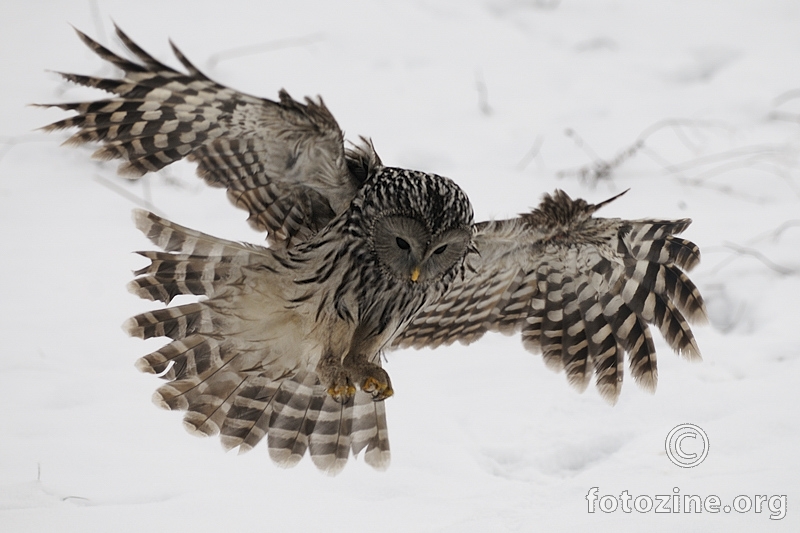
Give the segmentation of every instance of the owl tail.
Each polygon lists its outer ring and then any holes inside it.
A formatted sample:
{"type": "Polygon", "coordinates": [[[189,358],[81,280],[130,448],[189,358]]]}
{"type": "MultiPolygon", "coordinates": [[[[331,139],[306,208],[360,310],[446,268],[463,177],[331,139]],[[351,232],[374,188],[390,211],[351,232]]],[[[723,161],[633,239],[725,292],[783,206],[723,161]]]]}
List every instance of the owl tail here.
{"type": "Polygon", "coordinates": [[[128,320],[123,327],[130,335],[141,338],[170,337],[173,342],[137,360],[137,368],[170,381],[154,393],[154,402],[165,409],[186,411],[183,424],[190,432],[201,435],[221,434],[221,441],[227,449],[238,447],[240,452],[248,451],[266,436],[271,458],[283,467],[296,465],[307,450],[316,466],[327,473],[336,474],[345,466],[351,452],[357,456],[363,449],[365,462],[379,470],[388,467],[390,456],[384,403],[372,401],[371,396],[360,391],[346,403],[339,403],[329,396],[313,370],[273,370],[267,362],[270,348],[240,337],[240,321],[225,312],[227,299],[241,290],[246,268],[256,262],[263,262],[270,257],[267,250],[217,238],[177,225],[148,212],[136,210],[133,217],[138,228],[165,252],[139,252],[152,261],[150,265],[135,272],[136,278],[128,285],[131,291],[144,298],[168,303],[177,295],[203,295],[206,300],[142,313],[128,320]]]}
{"type": "Polygon", "coordinates": [[[384,403],[372,401],[371,396],[360,391],[345,404],[338,403],[327,393],[314,372],[304,371],[283,379],[273,380],[228,369],[224,366],[198,375],[175,380],[160,387],[153,396],[155,404],[170,410],[185,410],[184,425],[191,433],[203,436],[219,434],[225,449],[239,448],[240,454],[249,451],[266,437],[270,456],[279,466],[288,467],[296,465],[308,451],[314,464],[321,470],[331,475],[339,474],[347,462],[351,451],[355,457],[364,449],[364,462],[381,471],[389,466],[390,455],[384,403]]]}
{"type": "Polygon", "coordinates": [[[371,395],[360,391],[346,403],[339,403],[330,396],[313,371],[305,371],[279,382],[259,383],[257,379],[241,389],[220,430],[222,443],[228,449],[238,446],[240,453],[250,449],[266,436],[271,458],[281,466],[290,467],[298,463],[307,450],[316,466],[327,473],[334,475],[341,471],[348,459],[351,450],[355,456],[365,449],[364,462],[381,471],[389,466],[390,456],[384,402],[373,402],[371,395]]]}

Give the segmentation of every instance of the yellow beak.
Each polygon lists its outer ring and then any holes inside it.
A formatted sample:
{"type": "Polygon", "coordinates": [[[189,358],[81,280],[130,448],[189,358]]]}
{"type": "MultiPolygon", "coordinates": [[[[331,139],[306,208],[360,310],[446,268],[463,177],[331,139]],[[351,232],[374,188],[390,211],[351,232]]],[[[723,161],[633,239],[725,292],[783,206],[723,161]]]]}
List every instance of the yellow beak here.
{"type": "Polygon", "coordinates": [[[416,282],[418,279],[420,274],[420,270],[419,267],[415,267],[412,271],[411,276],[411,278],[410,278],[412,282],[416,282]]]}

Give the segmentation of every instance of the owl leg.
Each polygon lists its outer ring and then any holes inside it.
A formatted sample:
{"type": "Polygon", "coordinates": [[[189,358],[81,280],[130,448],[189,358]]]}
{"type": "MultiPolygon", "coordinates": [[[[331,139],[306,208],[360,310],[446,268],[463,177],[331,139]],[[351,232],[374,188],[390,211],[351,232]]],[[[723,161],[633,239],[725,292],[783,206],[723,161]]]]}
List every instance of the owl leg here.
{"type": "Polygon", "coordinates": [[[346,356],[342,362],[332,354],[322,357],[316,370],[321,382],[325,385],[329,395],[337,401],[343,403],[349,400],[356,392],[355,383],[363,391],[372,395],[373,400],[380,401],[393,395],[393,391],[388,373],[378,365],[370,362],[366,356],[351,354],[346,356]]]}
{"type": "Polygon", "coordinates": [[[347,369],[340,363],[340,358],[330,352],[321,358],[316,370],[322,384],[324,384],[329,395],[338,402],[342,403],[346,402],[355,395],[356,389],[347,369]]]}

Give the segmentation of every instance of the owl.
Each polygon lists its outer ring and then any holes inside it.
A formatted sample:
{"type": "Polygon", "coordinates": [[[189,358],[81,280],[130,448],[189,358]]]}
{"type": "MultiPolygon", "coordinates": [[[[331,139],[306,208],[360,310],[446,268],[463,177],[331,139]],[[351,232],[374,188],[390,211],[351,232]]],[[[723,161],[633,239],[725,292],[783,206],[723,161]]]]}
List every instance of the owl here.
{"type": "Polygon", "coordinates": [[[266,234],[267,246],[223,240],[182,226],[147,211],[134,211],[134,223],[161,251],[138,252],[150,262],[136,273],[128,288],[138,296],[167,304],[129,319],[123,328],[138,338],[167,337],[171,342],[138,360],[137,367],[166,381],[153,395],[156,405],[185,412],[184,425],[192,432],[205,435],[219,434],[224,447],[247,451],[265,439],[271,458],[281,466],[293,466],[308,452],[315,465],[327,473],[338,473],[353,454],[379,470],[388,467],[390,456],[384,401],[394,393],[381,356],[394,349],[474,342],[488,331],[519,333],[526,349],[542,354],[548,367],[565,373],[570,384],[583,391],[593,378],[602,396],[613,403],[621,391],[625,358],[635,382],[653,391],[657,380],[656,353],[648,325],[655,325],[672,348],[690,360],[700,356],[689,323],[707,318],[701,294],[685,273],[700,261],[698,246],[678,236],[691,220],[629,220],[598,218],[594,213],[613,199],[593,205],[559,191],[544,196],[539,206],[513,219],[475,222],[468,195],[450,179],[433,174],[385,166],[367,138],[346,149],[342,131],[321,98],[297,101],[281,90],[278,102],[250,96],[218,84],[206,77],[173,45],[186,74],[157,61],[117,28],[117,35],[139,62],[122,58],[78,31],[89,49],[124,72],[118,80],[62,73],[67,80],[113,93],[108,99],[54,105],[77,113],[44,128],[48,131],[77,128],[66,144],[101,143],[95,158],[124,160],[119,172],[134,179],[184,158],[197,163],[199,175],[211,186],[225,188],[232,203],[248,212],[250,225],[266,234]],[[177,295],[196,295],[190,303],[169,306],[177,295]]]}

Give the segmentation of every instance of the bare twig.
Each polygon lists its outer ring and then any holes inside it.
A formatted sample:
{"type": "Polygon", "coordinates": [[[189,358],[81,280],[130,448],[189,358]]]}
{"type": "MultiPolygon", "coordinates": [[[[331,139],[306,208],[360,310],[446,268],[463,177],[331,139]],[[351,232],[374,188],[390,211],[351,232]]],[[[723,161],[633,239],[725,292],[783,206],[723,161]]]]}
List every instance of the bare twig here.
{"type": "Polygon", "coordinates": [[[557,177],[576,176],[582,181],[594,184],[599,180],[609,178],[616,169],[640,152],[648,156],[661,166],[665,172],[675,176],[681,184],[710,189],[725,194],[760,203],[768,201],[769,197],[740,191],[731,185],[710,182],[710,178],[741,168],[756,168],[784,180],[792,191],[800,198],[800,188],[791,170],[796,168],[800,148],[791,143],[752,145],[696,157],[677,163],[670,162],[649,145],[649,139],[658,132],[669,128],[683,145],[694,154],[698,153],[706,139],[703,131],[711,129],[720,129],[731,133],[736,130],[726,123],[718,121],[679,119],[664,119],[649,126],[640,133],[636,141],[609,160],[601,159],[574,130],[568,129],[565,133],[575,142],[576,146],[584,150],[593,162],[576,169],[563,170],[557,173],[557,177]],[[689,133],[700,140],[700,144],[690,137],[689,133]]]}
{"type": "Polygon", "coordinates": [[[787,267],[779,265],[771,260],[758,250],[733,243],[725,242],[722,247],[732,251],[736,254],[730,257],[716,265],[711,271],[712,274],[716,274],[725,266],[742,257],[753,257],[770,269],[782,276],[796,275],[800,273],[800,269],[787,267]]]}
{"type": "Polygon", "coordinates": [[[153,206],[151,188],[151,175],[149,176],[143,176],[141,180],[142,186],[142,190],[145,204],[149,206],[153,206]]]}
{"type": "Polygon", "coordinates": [[[800,97],[800,89],[794,89],[785,92],[778,96],[773,100],[773,105],[777,107],[793,99],[800,97]]]}
{"type": "Polygon", "coordinates": [[[543,137],[540,133],[536,138],[532,146],[519,162],[516,167],[518,171],[524,170],[531,161],[536,158],[540,150],[543,143],[543,137]]]}
{"type": "Polygon", "coordinates": [[[565,135],[571,139],[572,139],[576,146],[584,151],[594,162],[601,161],[601,159],[599,156],[584,140],[576,131],[571,128],[567,128],[564,132],[565,135]]]}
{"type": "Polygon", "coordinates": [[[145,189],[145,199],[141,198],[130,192],[124,188],[98,174],[93,174],[93,180],[102,185],[131,202],[139,206],[149,210],[159,215],[163,214],[152,204],[149,191],[149,186],[145,184],[149,181],[146,177],[142,178],[143,186],[145,189]]]}
{"type": "Polygon", "coordinates": [[[724,122],[718,121],[687,119],[679,119],[674,118],[660,120],[648,127],[639,134],[638,139],[644,141],[656,133],[667,128],[671,129],[684,146],[692,152],[696,152],[699,148],[686,133],[687,129],[692,132],[696,136],[706,138],[701,133],[703,129],[723,129],[730,133],[733,129],[733,127],[724,122]]]}
{"type": "Polygon", "coordinates": [[[16,136],[0,136],[0,162],[9,151],[17,145],[35,142],[52,142],[52,139],[48,139],[44,134],[31,133],[33,134],[29,134],[16,136]]]}
{"type": "Polygon", "coordinates": [[[477,69],[475,75],[475,80],[478,97],[478,105],[479,109],[483,115],[488,116],[492,114],[492,110],[488,102],[488,90],[481,70],[477,69]]]}
{"type": "Polygon", "coordinates": [[[725,184],[721,184],[688,178],[684,176],[676,176],[677,181],[681,184],[709,190],[724,194],[733,198],[737,198],[759,204],[763,204],[768,202],[768,198],[752,195],[738,191],[732,186],[725,184]]]}
{"type": "Polygon", "coordinates": [[[678,173],[696,167],[729,160],[734,158],[755,155],[775,155],[781,152],[782,145],[767,144],[748,146],[696,158],[680,163],[672,164],[664,169],[671,173],[678,173]]]}
{"type": "Polygon", "coordinates": [[[583,140],[573,129],[568,129],[564,132],[567,136],[571,137],[578,147],[583,149],[595,162],[575,169],[560,171],[555,175],[560,178],[574,176],[578,177],[582,182],[594,185],[601,180],[610,178],[613,171],[635,155],[644,145],[643,139],[638,139],[631,145],[619,152],[610,160],[606,161],[599,157],[583,140]]]}
{"type": "Polygon", "coordinates": [[[773,242],[778,242],[785,231],[793,227],[800,227],[800,219],[794,219],[785,221],[776,228],[753,238],[747,241],[750,244],[752,244],[769,239],[773,242]]]}
{"type": "Polygon", "coordinates": [[[61,498],[61,501],[75,500],[84,501],[90,501],[90,499],[85,497],[75,496],[65,496],[61,498]]]}
{"type": "MultiPolygon", "coordinates": [[[[730,126],[723,122],[685,119],[665,119],[656,122],[643,130],[634,142],[619,152],[611,160],[603,160],[573,129],[566,129],[565,134],[571,138],[579,148],[583,149],[594,162],[575,169],[557,172],[557,177],[576,176],[583,181],[593,184],[602,179],[608,178],[616,169],[635,156],[638,152],[646,147],[645,143],[651,136],[664,129],[668,128],[672,130],[678,139],[686,148],[695,153],[701,148],[688,136],[687,130],[693,132],[694,136],[702,137],[701,130],[710,128],[732,130],[730,126]]],[[[662,159],[661,163],[670,173],[670,163],[662,159]]]]}
{"type": "Polygon", "coordinates": [[[757,168],[784,180],[795,193],[800,197],[800,190],[788,169],[794,166],[793,153],[797,151],[793,146],[784,144],[765,144],[748,146],[695,158],[679,163],[669,162],[650,147],[644,147],[643,152],[663,167],[666,172],[675,176],[682,184],[705,188],[747,200],[762,203],[770,199],[763,195],[758,196],[742,192],[729,185],[709,182],[709,178],[741,168],[757,168]],[[711,167],[692,176],[687,173],[704,167],[711,167]],[[781,164],[785,159],[787,164],[781,164]]]}
{"type": "Polygon", "coordinates": [[[778,241],[784,231],[792,227],[800,227],[800,220],[795,219],[786,221],[773,231],[772,231],[770,235],[774,241],[778,241]]]}
{"type": "Polygon", "coordinates": [[[284,38],[251,45],[247,45],[228,49],[210,55],[206,62],[207,68],[212,71],[220,62],[240,57],[268,52],[276,50],[307,45],[324,40],[327,37],[322,33],[314,33],[305,36],[284,38]]]}
{"type": "Polygon", "coordinates": [[[800,114],[796,113],[792,113],[783,111],[773,111],[768,114],[768,119],[773,120],[779,120],[797,123],[800,122],[800,114]]]}

